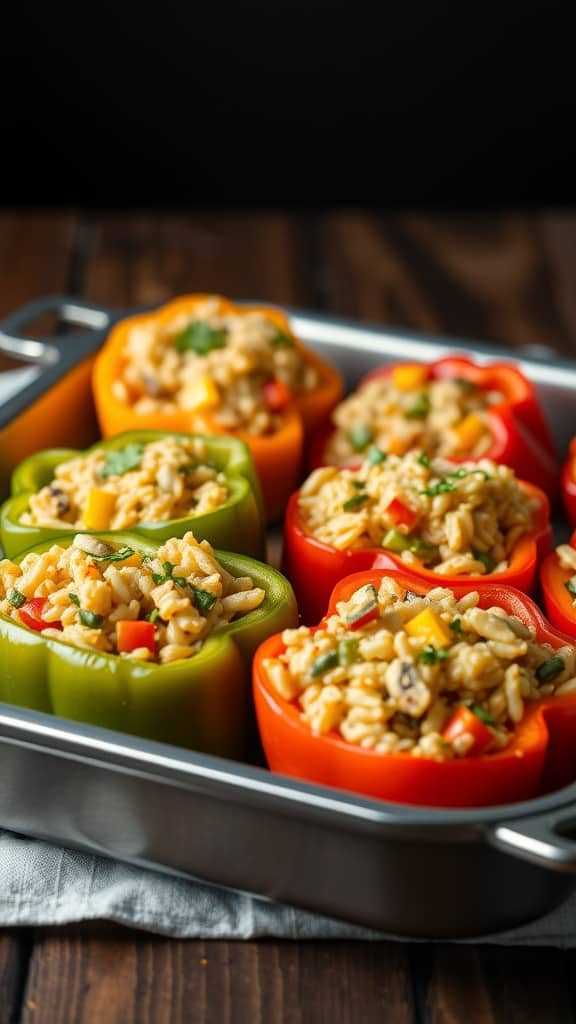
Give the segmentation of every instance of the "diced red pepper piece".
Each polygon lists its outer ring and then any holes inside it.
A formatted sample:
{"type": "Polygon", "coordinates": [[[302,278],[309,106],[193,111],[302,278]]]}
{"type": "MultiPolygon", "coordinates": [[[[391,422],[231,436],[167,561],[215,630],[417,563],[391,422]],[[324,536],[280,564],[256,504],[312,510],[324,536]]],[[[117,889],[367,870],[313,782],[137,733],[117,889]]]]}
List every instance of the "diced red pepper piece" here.
{"type": "Polygon", "coordinates": [[[264,383],[263,388],[264,399],[268,407],[271,412],[280,412],[288,405],[292,398],[292,394],[289,388],[281,381],[277,379],[270,379],[264,383]]]}
{"type": "Polygon", "coordinates": [[[395,526],[405,526],[409,531],[413,528],[417,521],[418,515],[398,498],[394,498],[385,509],[387,514],[395,526]]]}
{"type": "Polygon", "coordinates": [[[116,635],[117,639],[117,648],[118,652],[128,653],[140,648],[147,648],[151,653],[155,654],[155,628],[154,623],[148,621],[136,620],[122,620],[117,623],[116,635]]]}
{"type": "Polygon", "coordinates": [[[29,628],[39,632],[49,628],[60,630],[63,628],[60,621],[45,621],[42,617],[44,611],[49,601],[45,598],[29,598],[23,606],[18,611],[19,616],[22,623],[29,628]]]}
{"type": "Polygon", "coordinates": [[[492,732],[472,710],[462,705],[452,716],[442,732],[442,738],[451,743],[462,735],[468,734],[474,737],[474,744],[467,750],[467,755],[478,755],[488,748],[493,741],[494,737],[492,732]]]}

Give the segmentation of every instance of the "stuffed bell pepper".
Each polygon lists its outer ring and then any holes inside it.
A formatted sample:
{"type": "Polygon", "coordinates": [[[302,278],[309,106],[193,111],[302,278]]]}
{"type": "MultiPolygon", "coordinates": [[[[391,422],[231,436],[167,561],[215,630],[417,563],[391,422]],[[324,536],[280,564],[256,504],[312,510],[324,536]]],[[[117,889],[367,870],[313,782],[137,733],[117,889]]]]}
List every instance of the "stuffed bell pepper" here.
{"type": "Polygon", "coordinates": [[[576,639],[576,530],[572,536],[569,543],[560,545],[544,559],[541,568],[540,579],[542,594],[547,614],[551,622],[557,627],[576,639]]]}
{"type": "Polygon", "coordinates": [[[290,585],[278,572],[248,557],[213,550],[207,541],[198,542],[191,532],[156,545],[135,534],[80,534],[37,546],[19,558],[0,561],[0,700],[95,725],[222,756],[241,756],[249,726],[249,667],[255,649],[271,633],[297,624],[297,610],[290,585]]]}
{"type": "Polygon", "coordinates": [[[539,559],[547,553],[551,544],[548,497],[532,484],[517,479],[513,470],[487,459],[457,464],[416,450],[404,456],[390,455],[373,446],[357,469],[328,466],[315,469],[289,502],[284,529],[283,570],[292,581],[305,623],[318,622],[335,584],[345,575],[373,567],[397,567],[434,586],[464,579],[471,589],[481,588],[492,581],[530,591],[536,580],[539,559]]]}
{"type": "Polygon", "coordinates": [[[373,443],[388,454],[404,454],[413,448],[423,451],[430,457],[439,456],[453,460],[488,459],[512,467],[520,477],[530,480],[551,495],[557,490],[557,467],[551,435],[534,387],[515,367],[505,364],[477,365],[465,357],[450,357],[428,364],[397,364],[380,368],[367,375],[354,393],[337,406],[332,415],[332,426],[316,437],[312,453],[312,466],[325,464],[346,465],[355,464],[373,443]]]}
{"type": "Polygon", "coordinates": [[[576,436],[571,442],[568,456],[562,468],[561,481],[562,495],[565,511],[571,525],[576,528],[576,436]]]}
{"type": "Polygon", "coordinates": [[[324,423],[343,392],[340,377],[335,369],[304,346],[292,333],[288,320],[278,309],[235,305],[220,296],[192,295],[177,299],[154,312],[123,319],[114,328],[95,362],[93,382],[95,401],[102,432],[108,437],[130,429],[158,429],[232,434],[247,441],[261,481],[268,519],[279,517],[291,492],[297,485],[306,439],[324,423]]]}
{"type": "Polygon", "coordinates": [[[490,585],[481,593],[464,584],[433,587],[396,571],[374,571],[348,576],[335,589],[325,618],[314,628],[289,629],[265,641],[255,656],[253,686],[260,732],[268,763],[272,771],[390,801],[423,806],[461,807],[491,805],[529,799],[570,782],[576,773],[576,649],[547,623],[534,603],[514,588],[490,585]]]}
{"type": "Polygon", "coordinates": [[[193,531],[198,538],[208,540],[212,546],[264,558],[265,542],[260,490],[248,447],[239,439],[221,436],[206,436],[144,431],[119,435],[84,452],[57,449],[39,452],[18,465],[12,477],[12,497],[0,508],[0,533],[5,554],[12,558],[29,547],[67,533],[130,530],[157,542],[193,531]]]}

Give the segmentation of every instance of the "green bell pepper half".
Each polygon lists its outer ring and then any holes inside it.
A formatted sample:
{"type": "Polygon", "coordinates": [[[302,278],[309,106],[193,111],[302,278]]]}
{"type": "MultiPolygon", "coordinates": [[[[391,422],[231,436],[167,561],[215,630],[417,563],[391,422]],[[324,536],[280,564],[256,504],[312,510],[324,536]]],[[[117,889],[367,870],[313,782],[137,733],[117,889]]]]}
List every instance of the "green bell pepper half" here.
{"type": "Polygon", "coordinates": [[[5,555],[12,559],[28,548],[67,534],[99,532],[77,528],[32,526],[21,523],[21,515],[28,510],[29,497],[51,483],[57,466],[68,460],[100,450],[108,451],[122,449],[132,443],[148,443],[168,437],[184,440],[197,437],[205,443],[206,459],[224,473],[229,491],[229,501],[211,513],[159,522],[142,523],[132,526],[129,530],[159,544],[172,537],[180,538],[190,529],[197,539],[206,539],[216,548],[230,549],[259,558],[265,558],[266,548],[261,490],[248,445],[239,439],[227,436],[190,435],[163,431],[139,431],[120,434],[111,439],[99,442],[85,451],[70,449],[52,449],[39,452],[20,463],[13,472],[11,483],[11,497],[0,507],[0,538],[5,555]]]}
{"type": "MultiPolygon", "coordinates": [[[[238,758],[244,756],[252,724],[250,693],[251,660],[257,647],[270,635],[298,624],[298,612],[291,585],[278,571],[247,556],[218,551],[214,555],[233,576],[248,576],[267,592],[262,606],[241,618],[217,627],[193,657],[164,665],[141,662],[106,653],[77,648],[66,642],[44,636],[0,614],[0,701],[137,736],[221,756],[238,758]]],[[[97,536],[154,556],[158,546],[133,533],[102,532],[97,536]]],[[[63,536],[56,541],[65,548],[72,544],[72,536],[63,536]]],[[[52,547],[52,540],[32,549],[40,554],[52,547]]]]}

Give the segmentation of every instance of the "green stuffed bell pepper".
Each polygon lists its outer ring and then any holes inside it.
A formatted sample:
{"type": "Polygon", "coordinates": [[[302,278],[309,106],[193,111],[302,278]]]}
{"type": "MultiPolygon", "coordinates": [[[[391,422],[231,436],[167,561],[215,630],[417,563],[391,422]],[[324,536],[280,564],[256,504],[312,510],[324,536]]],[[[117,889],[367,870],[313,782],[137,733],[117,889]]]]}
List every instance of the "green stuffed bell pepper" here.
{"type": "Polygon", "coordinates": [[[279,572],[249,557],[215,550],[206,541],[198,542],[191,533],[158,546],[133,533],[66,536],[37,546],[15,560],[0,561],[0,701],[175,745],[222,756],[242,757],[250,727],[249,683],[252,657],[257,647],[269,635],[297,625],[297,609],[291,586],[279,572]]]}
{"type": "Polygon", "coordinates": [[[129,530],[157,543],[191,530],[217,548],[230,549],[259,558],[266,557],[261,491],[248,446],[234,437],[191,435],[159,431],[142,431],[122,434],[97,444],[85,452],[69,449],[44,450],[24,460],[13,472],[10,497],[0,509],[0,537],[5,554],[11,559],[28,548],[68,533],[129,530]]]}

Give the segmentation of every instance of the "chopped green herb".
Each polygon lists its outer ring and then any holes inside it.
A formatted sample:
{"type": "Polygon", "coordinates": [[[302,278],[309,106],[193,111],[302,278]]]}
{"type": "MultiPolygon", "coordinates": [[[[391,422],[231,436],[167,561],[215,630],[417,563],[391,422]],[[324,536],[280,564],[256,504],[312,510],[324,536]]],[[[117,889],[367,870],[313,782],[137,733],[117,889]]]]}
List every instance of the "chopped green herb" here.
{"type": "Polygon", "coordinates": [[[476,384],[472,381],[465,378],[456,377],[452,379],[454,383],[458,385],[463,388],[471,390],[476,390],[476,384]]]}
{"type": "Polygon", "coordinates": [[[439,550],[437,546],[428,543],[419,538],[416,538],[410,542],[409,550],[419,558],[424,561],[430,561],[439,557],[439,550]]]}
{"type": "Polygon", "coordinates": [[[566,581],[564,585],[568,591],[571,595],[576,596],[576,577],[573,577],[567,581],[566,581]]]}
{"type": "Polygon", "coordinates": [[[311,666],[309,674],[311,678],[316,678],[339,664],[339,655],[337,649],[332,649],[321,654],[315,659],[311,666]]]}
{"type": "Polygon", "coordinates": [[[467,705],[474,715],[484,723],[490,725],[495,725],[496,721],[492,714],[478,704],[471,703],[467,705]]]}
{"type": "Polygon", "coordinates": [[[71,592],[70,591],[68,595],[71,602],[72,603],[78,607],[80,606],[80,602],[78,597],[75,593],[71,592]]]}
{"type": "Polygon", "coordinates": [[[445,493],[449,493],[453,491],[455,486],[452,482],[446,479],[442,479],[435,484],[419,492],[421,494],[432,497],[445,493]]]}
{"type": "Polygon", "coordinates": [[[80,609],[79,614],[80,620],[83,625],[89,628],[98,629],[102,626],[104,620],[102,615],[100,615],[92,611],[80,609]]]}
{"type": "Polygon", "coordinates": [[[210,611],[218,599],[214,594],[190,584],[194,597],[194,605],[203,615],[210,611]]]}
{"type": "Polygon", "coordinates": [[[343,638],[338,645],[338,662],[341,666],[346,667],[350,665],[357,659],[359,647],[359,641],[353,638],[343,638]]]}
{"type": "Polygon", "coordinates": [[[184,577],[177,576],[173,576],[172,578],[174,583],[184,588],[188,585],[188,580],[184,577]]]}
{"type": "Polygon", "coordinates": [[[371,429],[365,424],[353,428],[349,433],[348,438],[355,451],[361,452],[368,446],[373,439],[373,435],[371,429]]]}
{"type": "Polygon", "coordinates": [[[448,651],[444,649],[438,649],[429,643],[418,655],[418,660],[424,664],[429,665],[434,665],[439,662],[446,660],[448,656],[448,651]]]}
{"type": "Polygon", "coordinates": [[[446,478],[462,479],[469,475],[469,471],[461,467],[454,471],[446,473],[446,478]]]}
{"type": "Polygon", "coordinates": [[[368,450],[366,457],[366,462],[370,465],[375,465],[383,463],[387,459],[387,455],[379,447],[372,445],[368,450]]]}
{"type": "Polygon", "coordinates": [[[15,588],[11,588],[7,593],[7,600],[12,606],[16,608],[20,608],[27,601],[26,596],[19,591],[15,588]]]}
{"type": "Polygon", "coordinates": [[[417,460],[420,464],[426,468],[430,468],[430,458],[426,453],[422,453],[417,460]]]}
{"type": "Polygon", "coordinates": [[[130,470],[137,468],[140,464],[142,460],[144,449],[144,445],[139,442],[130,442],[125,448],[107,451],[106,460],[99,477],[106,478],[115,475],[122,475],[130,470]]]}
{"type": "Polygon", "coordinates": [[[472,549],[472,553],[474,558],[484,564],[487,573],[491,573],[494,569],[496,565],[495,560],[487,553],[472,549]]]}
{"type": "Polygon", "coordinates": [[[150,613],[148,617],[148,621],[152,623],[154,623],[158,618],[160,614],[159,610],[156,606],[150,613]]]}
{"type": "Polygon", "coordinates": [[[358,494],[349,499],[343,503],[342,508],[345,512],[351,511],[364,505],[369,499],[368,495],[364,494],[358,494]]]}
{"type": "Polygon", "coordinates": [[[108,554],[94,554],[90,553],[90,556],[93,560],[101,562],[118,562],[126,560],[134,554],[134,549],[126,546],[108,554]]]}
{"type": "Polygon", "coordinates": [[[404,416],[409,419],[423,419],[428,416],[430,409],[430,400],[428,395],[426,392],[422,392],[414,405],[406,410],[404,416]]]}
{"type": "Polygon", "coordinates": [[[470,470],[470,474],[479,474],[483,476],[485,481],[492,479],[491,475],[483,469],[479,468],[474,469],[470,470]]]}
{"type": "Polygon", "coordinates": [[[366,486],[366,483],[362,481],[358,480],[352,480],[352,485],[355,489],[360,490],[364,490],[366,486]]]}
{"type": "Polygon", "coordinates": [[[221,329],[216,329],[200,321],[194,321],[175,336],[174,346],[178,352],[192,351],[199,355],[205,355],[213,350],[225,347],[226,343],[226,332],[221,329]]]}
{"type": "Polygon", "coordinates": [[[463,632],[462,627],[461,618],[455,618],[449,625],[451,629],[455,632],[457,636],[461,637],[463,632]]]}
{"type": "Polygon", "coordinates": [[[163,573],[156,573],[152,572],[152,578],[155,584],[159,585],[171,579],[174,567],[173,563],[167,561],[163,563],[163,573]]]}
{"type": "Polygon", "coordinates": [[[272,339],[271,337],[270,343],[273,347],[280,348],[294,348],[294,341],[286,332],[278,328],[272,339]]]}
{"type": "Polygon", "coordinates": [[[543,662],[536,670],[535,674],[538,681],[543,683],[551,681],[565,669],[565,664],[562,658],[558,656],[555,656],[543,662]]]}

